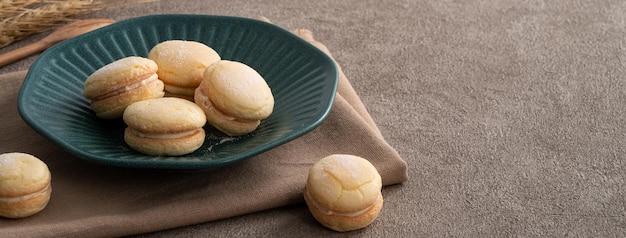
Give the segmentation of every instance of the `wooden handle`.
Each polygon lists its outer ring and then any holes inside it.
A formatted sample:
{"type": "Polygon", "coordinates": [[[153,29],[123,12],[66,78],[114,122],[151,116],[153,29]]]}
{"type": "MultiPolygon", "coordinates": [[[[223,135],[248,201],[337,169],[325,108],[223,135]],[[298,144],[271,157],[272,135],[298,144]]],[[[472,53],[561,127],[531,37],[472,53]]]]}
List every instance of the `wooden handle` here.
{"type": "Polygon", "coordinates": [[[44,50],[48,47],[48,44],[44,41],[39,41],[34,43],[5,53],[0,55],[0,67],[4,66],[13,62],[44,50]]]}

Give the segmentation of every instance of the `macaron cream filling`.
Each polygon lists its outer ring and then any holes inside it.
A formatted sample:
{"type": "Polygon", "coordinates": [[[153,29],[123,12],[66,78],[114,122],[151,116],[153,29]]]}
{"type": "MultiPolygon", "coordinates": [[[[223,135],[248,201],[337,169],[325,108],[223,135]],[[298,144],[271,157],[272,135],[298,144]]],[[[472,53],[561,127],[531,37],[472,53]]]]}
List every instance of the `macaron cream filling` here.
{"type": "Polygon", "coordinates": [[[195,87],[182,87],[176,86],[169,84],[164,84],[165,91],[169,93],[177,95],[192,96],[194,95],[195,87]]]}
{"type": "Polygon", "coordinates": [[[0,198],[0,203],[15,203],[31,199],[32,198],[38,197],[46,193],[51,188],[50,183],[49,183],[42,189],[34,193],[28,194],[22,196],[14,197],[0,198]]]}
{"type": "Polygon", "coordinates": [[[148,133],[137,130],[131,128],[130,130],[133,134],[143,138],[158,139],[174,139],[187,137],[195,134],[199,132],[199,129],[196,129],[188,131],[173,133],[148,133]]]}
{"type": "Polygon", "coordinates": [[[101,95],[95,97],[91,100],[98,101],[96,100],[101,100],[119,95],[126,92],[131,91],[135,89],[140,88],[147,85],[152,84],[158,83],[158,76],[157,74],[154,74],[150,75],[145,78],[135,82],[118,88],[115,88],[101,95]]]}
{"type": "MultiPolygon", "coordinates": [[[[333,215],[349,217],[355,217],[359,216],[363,214],[373,207],[376,203],[373,204],[363,209],[353,212],[349,212],[341,213],[332,211],[325,208],[318,204],[313,198],[310,194],[309,190],[307,188],[305,191],[305,195],[311,204],[312,205],[317,209],[326,215],[333,215]]],[[[380,194],[379,194],[376,199],[377,202],[380,198],[380,194]]]]}

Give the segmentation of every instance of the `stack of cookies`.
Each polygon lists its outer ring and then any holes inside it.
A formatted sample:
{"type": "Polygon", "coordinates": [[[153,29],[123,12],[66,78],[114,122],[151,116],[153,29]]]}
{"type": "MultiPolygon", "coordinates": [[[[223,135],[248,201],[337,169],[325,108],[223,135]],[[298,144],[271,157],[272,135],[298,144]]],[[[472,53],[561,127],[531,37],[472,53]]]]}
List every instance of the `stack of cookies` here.
{"type": "Polygon", "coordinates": [[[98,117],[105,119],[123,118],[128,127],[125,131],[125,141],[132,148],[142,153],[153,155],[169,155],[174,156],[188,154],[198,149],[203,143],[205,137],[203,127],[207,123],[229,136],[238,136],[247,134],[253,131],[260,125],[260,121],[268,117],[273,111],[274,99],[270,88],[265,80],[256,70],[241,62],[222,60],[219,54],[209,46],[199,42],[179,40],[168,40],[155,45],[150,51],[147,57],[131,56],[117,60],[100,68],[88,77],[84,86],[84,96],[91,100],[91,107],[98,117]]]}

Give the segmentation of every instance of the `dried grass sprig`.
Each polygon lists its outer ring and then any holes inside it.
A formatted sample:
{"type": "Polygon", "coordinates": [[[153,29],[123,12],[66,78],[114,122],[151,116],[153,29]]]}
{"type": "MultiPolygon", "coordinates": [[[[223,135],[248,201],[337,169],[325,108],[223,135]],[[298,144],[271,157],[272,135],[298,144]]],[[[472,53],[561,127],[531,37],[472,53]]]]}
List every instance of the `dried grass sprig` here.
{"type": "Polygon", "coordinates": [[[0,1],[0,15],[3,18],[7,17],[5,16],[13,15],[13,14],[41,1],[33,0],[2,0],[4,1],[0,1]]]}
{"type": "Polygon", "coordinates": [[[142,2],[151,2],[155,0],[123,1],[101,0],[47,0],[43,1],[31,0],[2,0],[0,3],[0,48],[34,34],[44,32],[61,24],[75,19],[81,16],[108,8],[118,7],[142,2]]]}

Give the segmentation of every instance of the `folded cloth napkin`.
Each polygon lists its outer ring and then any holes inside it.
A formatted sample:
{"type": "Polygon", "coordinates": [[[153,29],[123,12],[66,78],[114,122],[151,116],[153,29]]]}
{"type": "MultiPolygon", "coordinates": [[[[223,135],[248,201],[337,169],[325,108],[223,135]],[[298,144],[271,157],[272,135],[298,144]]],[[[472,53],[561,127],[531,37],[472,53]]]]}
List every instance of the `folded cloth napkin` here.
{"type": "MultiPolygon", "coordinates": [[[[205,222],[304,202],[302,193],[310,166],[323,157],[337,153],[354,154],[370,160],[380,172],[384,185],[402,183],[408,179],[407,164],[385,140],[346,77],[340,69],[338,92],[330,114],[320,127],[297,139],[247,160],[223,168],[194,171],[170,171],[111,167],[92,163],[76,157],[40,136],[22,121],[17,111],[17,96],[26,72],[22,71],[0,75],[0,120],[2,124],[0,142],[0,153],[13,152],[23,152],[35,155],[48,164],[52,174],[52,196],[47,208],[33,216],[20,219],[0,219],[0,233],[4,237],[82,237],[86,235],[119,236],[149,232],[205,222]]],[[[296,30],[295,33],[330,54],[324,45],[314,40],[310,30],[296,30]]]]}

